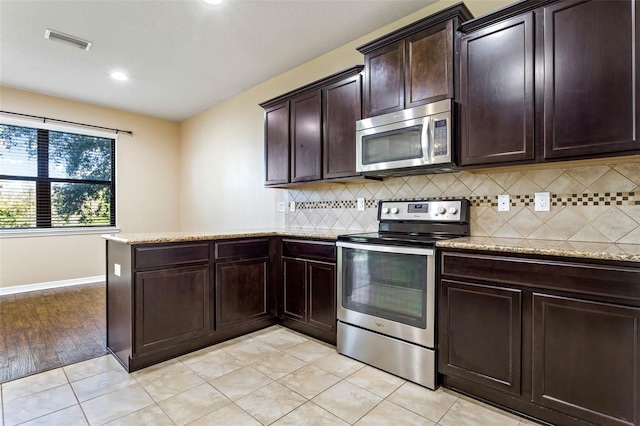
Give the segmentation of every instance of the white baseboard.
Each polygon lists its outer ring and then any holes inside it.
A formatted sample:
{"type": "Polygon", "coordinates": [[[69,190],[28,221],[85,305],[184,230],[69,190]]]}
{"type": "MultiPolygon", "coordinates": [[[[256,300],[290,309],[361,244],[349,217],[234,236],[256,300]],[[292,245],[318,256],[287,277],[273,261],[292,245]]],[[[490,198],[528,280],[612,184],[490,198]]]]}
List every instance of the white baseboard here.
{"type": "Polygon", "coordinates": [[[71,286],[94,283],[105,281],[105,275],[98,275],[100,276],[85,277],[81,278],[47,282],[24,285],[5,287],[0,287],[0,296],[25,292],[43,290],[71,286]]]}

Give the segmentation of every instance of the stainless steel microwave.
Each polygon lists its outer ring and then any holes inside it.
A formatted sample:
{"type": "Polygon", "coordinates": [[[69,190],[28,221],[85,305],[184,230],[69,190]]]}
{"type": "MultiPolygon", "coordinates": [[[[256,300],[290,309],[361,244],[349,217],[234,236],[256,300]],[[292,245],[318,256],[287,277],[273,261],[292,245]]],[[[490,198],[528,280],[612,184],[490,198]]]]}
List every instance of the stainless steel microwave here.
{"type": "Polygon", "coordinates": [[[356,151],[357,171],[365,175],[376,176],[386,176],[457,171],[452,152],[452,109],[453,103],[451,99],[447,99],[401,111],[356,121],[356,151]]]}

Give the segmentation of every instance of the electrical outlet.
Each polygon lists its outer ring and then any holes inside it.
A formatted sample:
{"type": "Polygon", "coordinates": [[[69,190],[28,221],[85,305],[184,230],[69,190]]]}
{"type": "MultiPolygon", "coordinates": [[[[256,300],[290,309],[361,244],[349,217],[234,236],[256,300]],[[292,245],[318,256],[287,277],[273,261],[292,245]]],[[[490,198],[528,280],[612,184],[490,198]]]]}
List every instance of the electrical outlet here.
{"type": "Polygon", "coordinates": [[[295,212],[296,207],[295,202],[296,201],[293,201],[289,202],[289,211],[291,212],[295,212]]]}
{"type": "Polygon", "coordinates": [[[285,210],[285,202],[283,201],[281,201],[277,203],[277,211],[280,212],[284,212],[285,210]]]}
{"type": "Polygon", "coordinates": [[[363,198],[357,198],[357,210],[360,211],[364,211],[365,209],[365,199],[363,198]]]}
{"type": "Polygon", "coordinates": [[[538,193],[537,191],[534,196],[535,211],[550,211],[550,193],[548,192],[542,192],[538,193]]]}
{"type": "Polygon", "coordinates": [[[120,277],[121,275],[121,265],[116,263],[114,265],[114,275],[120,277]]]}
{"type": "Polygon", "coordinates": [[[507,193],[502,195],[498,195],[498,211],[509,211],[510,209],[510,197],[507,193]]]}

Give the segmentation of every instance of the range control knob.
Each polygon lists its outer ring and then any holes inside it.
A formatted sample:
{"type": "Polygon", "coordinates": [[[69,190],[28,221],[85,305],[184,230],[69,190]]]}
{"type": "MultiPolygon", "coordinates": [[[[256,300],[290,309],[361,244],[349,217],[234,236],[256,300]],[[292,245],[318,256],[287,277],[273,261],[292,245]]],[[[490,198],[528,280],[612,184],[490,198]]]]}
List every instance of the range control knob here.
{"type": "Polygon", "coordinates": [[[391,213],[393,214],[397,214],[399,212],[398,208],[395,208],[395,207],[391,209],[391,213]]]}
{"type": "Polygon", "coordinates": [[[382,213],[384,214],[388,214],[389,212],[389,208],[385,207],[383,208],[382,209],[382,213]]]}
{"type": "Polygon", "coordinates": [[[448,209],[448,213],[452,215],[456,214],[458,211],[456,207],[451,207],[448,209]]]}
{"type": "Polygon", "coordinates": [[[437,213],[439,214],[443,214],[447,211],[446,210],[443,206],[437,208],[437,213]]]}

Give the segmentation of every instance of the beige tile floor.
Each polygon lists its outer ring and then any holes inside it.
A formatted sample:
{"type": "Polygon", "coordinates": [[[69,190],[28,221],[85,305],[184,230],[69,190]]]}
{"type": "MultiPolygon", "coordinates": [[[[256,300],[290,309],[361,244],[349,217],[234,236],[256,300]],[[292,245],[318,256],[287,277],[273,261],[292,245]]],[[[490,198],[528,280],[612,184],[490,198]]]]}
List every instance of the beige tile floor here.
{"type": "Polygon", "coordinates": [[[432,391],[338,354],[333,347],[279,326],[275,326],[223,343],[129,374],[109,355],[20,379],[0,385],[1,426],[26,425],[231,425],[235,426],[248,425],[430,425],[453,426],[467,425],[516,426],[534,424],[516,416],[479,403],[442,388],[432,391]]]}

